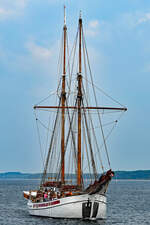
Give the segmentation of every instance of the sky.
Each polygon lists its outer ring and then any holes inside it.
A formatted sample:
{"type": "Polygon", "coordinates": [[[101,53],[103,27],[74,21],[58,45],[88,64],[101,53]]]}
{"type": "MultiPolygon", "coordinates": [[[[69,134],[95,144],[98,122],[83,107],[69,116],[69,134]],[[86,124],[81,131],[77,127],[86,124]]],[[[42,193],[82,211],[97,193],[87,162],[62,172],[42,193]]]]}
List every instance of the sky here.
{"type": "Polygon", "coordinates": [[[111,145],[109,152],[112,170],[137,170],[141,169],[145,170],[150,169],[149,163],[150,155],[150,68],[150,1],[146,0],[68,0],[0,0],[0,115],[0,172],[12,171],[29,172],[39,172],[41,169],[41,164],[40,153],[35,125],[35,119],[33,113],[33,105],[49,94],[52,91],[56,89],[56,79],[58,55],[63,23],[63,5],[66,4],[68,33],[72,39],[77,27],[79,12],[82,11],[82,15],[87,44],[91,54],[91,66],[94,76],[100,87],[128,108],[128,109],[111,138],[111,145]]]}

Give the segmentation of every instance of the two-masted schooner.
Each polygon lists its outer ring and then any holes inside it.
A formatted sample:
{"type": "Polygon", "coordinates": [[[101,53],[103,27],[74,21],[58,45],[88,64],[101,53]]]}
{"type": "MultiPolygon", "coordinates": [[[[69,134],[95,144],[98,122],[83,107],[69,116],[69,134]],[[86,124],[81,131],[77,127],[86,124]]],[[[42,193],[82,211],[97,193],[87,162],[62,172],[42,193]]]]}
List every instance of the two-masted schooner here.
{"type": "MultiPolygon", "coordinates": [[[[110,133],[105,134],[104,127],[111,124],[113,129],[116,124],[117,120],[106,123],[105,118],[105,111],[111,121],[111,112],[122,113],[128,109],[121,105],[119,107],[111,106],[112,107],[99,105],[99,100],[96,95],[96,89],[101,90],[94,84],[84,35],[81,14],[79,15],[78,28],[74,44],[70,56],[68,53],[68,43],[67,34],[66,17],[64,14],[64,22],[62,40],[62,44],[60,60],[62,65],[60,70],[61,75],[56,93],[57,101],[57,105],[34,105],[35,112],[42,111],[52,115],[46,127],[36,115],[36,122],[41,124],[47,131],[47,139],[48,145],[45,159],[43,160],[44,164],[44,168],[40,186],[37,190],[24,191],[24,196],[28,201],[28,210],[31,215],[58,218],[100,219],[106,219],[106,192],[110,181],[114,174],[110,166],[110,162],[106,142],[110,133]],[[103,156],[108,165],[107,170],[104,169],[106,163],[102,161],[103,156]],[[100,153],[103,149],[104,153],[100,153]]],[[[119,103],[106,94],[106,96],[116,103],[119,103]]]]}

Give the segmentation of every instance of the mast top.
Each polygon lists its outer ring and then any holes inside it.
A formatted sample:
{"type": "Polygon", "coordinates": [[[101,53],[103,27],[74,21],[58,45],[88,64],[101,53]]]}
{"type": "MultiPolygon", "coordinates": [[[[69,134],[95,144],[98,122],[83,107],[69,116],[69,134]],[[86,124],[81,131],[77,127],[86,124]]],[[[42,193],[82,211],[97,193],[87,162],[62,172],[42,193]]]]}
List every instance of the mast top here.
{"type": "Polygon", "coordinates": [[[66,6],[64,4],[64,26],[66,26],[66,6]]]}
{"type": "Polygon", "coordinates": [[[82,19],[82,11],[80,9],[79,19],[82,19]]]}

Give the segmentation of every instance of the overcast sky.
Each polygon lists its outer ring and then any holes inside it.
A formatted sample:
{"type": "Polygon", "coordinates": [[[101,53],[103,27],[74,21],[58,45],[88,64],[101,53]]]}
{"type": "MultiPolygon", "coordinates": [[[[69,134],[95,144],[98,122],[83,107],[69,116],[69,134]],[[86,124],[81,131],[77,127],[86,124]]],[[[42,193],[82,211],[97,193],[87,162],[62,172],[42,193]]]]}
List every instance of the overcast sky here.
{"type": "Polygon", "coordinates": [[[0,106],[0,172],[10,171],[33,172],[39,172],[41,168],[40,150],[39,149],[32,106],[44,97],[48,95],[50,91],[56,89],[56,67],[59,50],[59,43],[61,38],[63,22],[63,5],[65,2],[67,9],[67,16],[68,34],[72,38],[75,33],[78,21],[79,11],[82,10],[82,15],[84,27],[86,35],[87,45],[92,54],[91,66],[95,77],[101,87],[108,93],[128,108],[127,112],[121,120],[111,138],[111,146],[109,152],[110,153],[111,165],[114,170],[126,170],[149,169],[150,149],[150,86],[150,0],[144,0],[67,0],[0,0],[0,106]]]}

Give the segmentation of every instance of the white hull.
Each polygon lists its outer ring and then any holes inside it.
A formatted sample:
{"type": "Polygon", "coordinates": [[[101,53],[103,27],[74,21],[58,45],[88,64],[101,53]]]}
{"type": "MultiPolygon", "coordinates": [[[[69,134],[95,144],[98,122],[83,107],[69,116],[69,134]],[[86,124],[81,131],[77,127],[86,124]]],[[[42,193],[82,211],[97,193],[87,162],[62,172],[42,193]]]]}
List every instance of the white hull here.
{"type": "Polygon", "coordinates": [[[56,218],[67,218],[88,219],[106,219],[106,196],[98,194],[91,195],[85,194],[81,195],[80,195],[62,198],[60,199],[56,199],[52,201],[43,202],[37,203],[32,203],[29,199],[28,204],[28,208],[30,215],[47,217],[56,218]]]}

